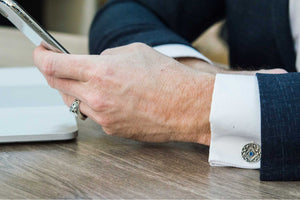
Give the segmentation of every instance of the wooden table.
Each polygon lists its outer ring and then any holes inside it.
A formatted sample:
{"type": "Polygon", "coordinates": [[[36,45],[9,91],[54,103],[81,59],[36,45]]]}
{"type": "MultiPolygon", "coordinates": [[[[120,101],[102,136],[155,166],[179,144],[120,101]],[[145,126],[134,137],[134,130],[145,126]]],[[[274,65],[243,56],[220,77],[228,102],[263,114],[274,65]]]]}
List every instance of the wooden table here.
{"type": "MultiPolygon", "coordinates": [[[[75,141],[63,142],[16,144],[0,145],[0,198],[118,198],[149,198],[153,199],[164,198],[276,198],[300,198],[300,182],[260,182],[258,170],[246,170],[231,168],[222,168],[210,167],[207,161],[209,148],[201,145],[188,143],[174,143],[156,144],[142,143],[105,135],[100,126],[89,120],[83,123],[79,121],[79,137],[75,141]]],[[[32,65],[32,52],[34,48],[18,31],[0,28],[0,66],[15,66],[32,65]]],[[[53,34],[68,49],[74,53],[87,53],[87,39],[83,37],[60,34],[53,34]]]]}

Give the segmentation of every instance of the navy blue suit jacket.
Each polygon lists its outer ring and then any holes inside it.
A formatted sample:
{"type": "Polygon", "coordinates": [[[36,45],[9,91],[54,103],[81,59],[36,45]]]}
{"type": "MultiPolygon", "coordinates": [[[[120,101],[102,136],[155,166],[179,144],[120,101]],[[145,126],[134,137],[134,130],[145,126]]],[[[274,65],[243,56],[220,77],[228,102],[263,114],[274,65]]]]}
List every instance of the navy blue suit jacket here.
{"type": "Polygon", "coordinates": [[[188,45],[210,26],[221,19],[226,19],[229,37],[230,60],[232,68],[249,69],[269,69],[278,67],[283,68],[292,73],[277,75],[269,75],[261,74],[257,75],[259,85],[261,104],[261,138],[262,145],[261,180],[300,180],[300,73],[296,73],[296,58],[289,20],[289,0],[283,0],[177,0],[111,0],[103,9],[99,11],[93,23],[90,34],[90,53],[99,54],[105,49],[128,44],[134,42],[142,42],[152,46],[172,43],[176,43],[188,45]]]}

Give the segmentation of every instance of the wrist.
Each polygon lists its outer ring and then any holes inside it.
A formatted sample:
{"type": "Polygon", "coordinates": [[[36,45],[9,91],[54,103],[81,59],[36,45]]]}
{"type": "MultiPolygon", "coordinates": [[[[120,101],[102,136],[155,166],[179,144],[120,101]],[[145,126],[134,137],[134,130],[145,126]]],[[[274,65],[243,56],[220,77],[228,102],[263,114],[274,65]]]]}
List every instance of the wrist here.
{"type": "Polygon", "coordinates": [[[192,73],[188,79],[190,84],[186,84],[186,94],[182,95],[187,99],[180,100],[182,101],[181,105],[184,113],[177,124],[178,125],[177,130],[180,130],[179,135],[176,141],[191,142],[209,145],[211,136],[209,117],[210,116],[212,97],[213,91],[214,89],[215,75],[210,74],[201,72],[194,69],[192,73]]]}
{"type": "Polygon", "coordinates": [[[201,84],[203,85],[198,85],[197,91],[199,91],[199,102],[197,110],[195,110],[196,120],[196,133],[198,133],[198,136],[194,142],[201,144],[207,145],[208,146],[210,145],[211,137],[210,121],[209,121],[211,110],[212,97],[213,95],[215,80],[215,75],[209,74],[205,74],[202,80],[199,78],[200,81],[199,84],[203,83],[201,84]]]}

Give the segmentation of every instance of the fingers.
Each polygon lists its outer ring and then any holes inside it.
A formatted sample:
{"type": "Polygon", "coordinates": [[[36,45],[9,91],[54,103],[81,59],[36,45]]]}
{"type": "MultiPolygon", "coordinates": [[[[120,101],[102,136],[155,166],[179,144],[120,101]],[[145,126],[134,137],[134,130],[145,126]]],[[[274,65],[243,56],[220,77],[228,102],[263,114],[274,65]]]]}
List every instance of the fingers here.
{"type": "MultiPolygon", "coordinates": [[[[84,102],[79,98],[80,102],[81,100],[80,107],[80,112],[86,116],[87,116],[92,119],[95,120],[94,116],[96,116],[96,113],[84,102]]],[[[64,93],[60,93],[63,99],[63,100],[68,107],[70,107],[73,103],[76,98],[70,95],[64,93]]]]}
{"type": "MultiPolygon", "coordinates": [[[[62,97],[66,105],[69,107],[71,106],[76,98],[72,96],[61,92],[60,94],[62,97]]],[[[92,112],[88,105],[81,101],[80,106],[80,112],[85,115],[87,116],[91,116],[91,112],[92,112]]]]}
{"type": "Polygon", "coordinates": [[[77,97],[83,100],[83,101],[87,101],[86,98],[85,93],[86,95],[87,88],[86,84],[81,82],[70,79],[62,79],[51,76],[45,76],[46,79],[49,85],[53,88],[60,91],[60,92],[73,96],[77,97]]]}
{"type": "Polygon", "coordinates": [[[71,79],[85,82],[89,80],[91,72],[90,71],[92,65],[94,64],[90,62],[91,61],[85,57],[87,56],[76,55],[72,55],[59,53],[55,53],[51,51],[47,50],[43,47],[39,45],[34,52],[34,63],[44,75],[50,76],[54,76],[58,78],[71,79]]]}

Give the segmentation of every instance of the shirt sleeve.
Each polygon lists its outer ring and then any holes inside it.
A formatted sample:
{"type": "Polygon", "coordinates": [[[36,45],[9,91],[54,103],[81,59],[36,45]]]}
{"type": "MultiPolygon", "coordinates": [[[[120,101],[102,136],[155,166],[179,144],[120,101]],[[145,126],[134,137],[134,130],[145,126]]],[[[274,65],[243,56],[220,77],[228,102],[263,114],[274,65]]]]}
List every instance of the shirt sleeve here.
{"type": "Polygon", "coordinates": [[[198,51],[195,49],[189,46],[181,44],[163,44],[165,45],[161,45],[153,47],[155,50],[167,56],[174,58],[179,58],[186,57],[197,58],[205,61],[211,64],[213,63],[206,57],[198,51]]]}
{"type": "Polygon", "coordinates": [[[211,141],[209,157],[209,162],[211,166],[224,166],[241,168],[254,169],[260,168],[260,161],[256,162],[248,162],[242,158],[242,150],[244,146],[250,143],[261,144],[260,132],[261,128],[260,120],[261,118],[258,82],[256,76],[236,75],[217,74],[216,78],[211,109],[210,119],[211,129],[211,141]]]}

